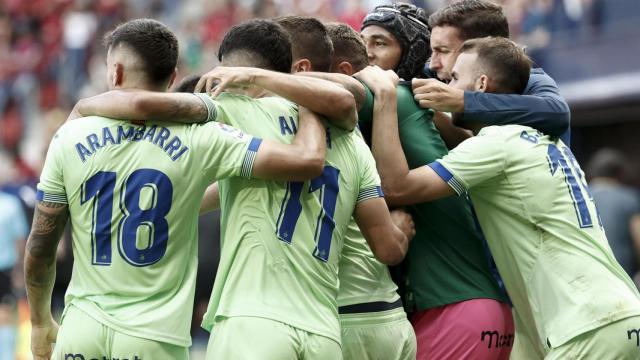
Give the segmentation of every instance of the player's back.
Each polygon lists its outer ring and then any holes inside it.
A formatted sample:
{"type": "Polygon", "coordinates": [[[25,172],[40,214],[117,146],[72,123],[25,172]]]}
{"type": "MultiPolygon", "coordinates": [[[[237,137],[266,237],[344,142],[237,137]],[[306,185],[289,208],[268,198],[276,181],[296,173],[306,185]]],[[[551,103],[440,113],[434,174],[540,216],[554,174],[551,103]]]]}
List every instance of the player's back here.
{"type": "Polygon", "coordinates": [[[469,161],[469,171],[491,171],[494,177],[472,187],[469,192],[492,252],[515,307],[527,321],[534,321],[544,344],[558,345],[580,333],[615,320],[640,313],[640,297],[634,285],[614,258],[599,220],[596,208],[584,179],[584,174],[570,150],[563,142],[542,134],[532,128],[516,125],[487,127],[480,132],[479,137],[486,137],[494,149],[492,171],[469,161]]]}
{"type": "Polygon", "coordinates": [[[148,122],[141,126],[99,117],[89,117],[69,122],[59,129],[52,142],[39,187],[39,196],[43,201],[68,202],[72,230],[74,261],[73,275],[66,296],[66,306],[73,305],[100,321],[123,333],[183,346],[190,345],[189,328],[193,299],[197,261],[197,219],[199,206],[206,186],[217,177],[226,177],[239,174],[250,137],[221,130],[219,124],[186,125],[148,122]]]}
{"type": "MultiPolygon", "coordinates": [[[[283,322],[295,327],[340,341],[340,333],[336,303],[338,263],[343,245],[343,237],[357,201],[379,195],[379,184],[373,160],[360,136],[328,125],[326,161],[322,175],[308,182],[283,182],[236,179],[220,182],[223,240],[220,264],[208,311],[202,324],[208,328],[214,325],[216,317],[247,316],[264,317],[283,322]]],[[[224,113],[230,124],[260,137],[276,139],[283,142],[291,142],[298,125],[296,105],[277,97],[258,99],[262,106],[254,111],[270,113],[269,121],[260,123],[241,120],[237,105],[246,101],[247,97],[225,94],[217,99],[222,103],[218,110],[224,113]]]]}

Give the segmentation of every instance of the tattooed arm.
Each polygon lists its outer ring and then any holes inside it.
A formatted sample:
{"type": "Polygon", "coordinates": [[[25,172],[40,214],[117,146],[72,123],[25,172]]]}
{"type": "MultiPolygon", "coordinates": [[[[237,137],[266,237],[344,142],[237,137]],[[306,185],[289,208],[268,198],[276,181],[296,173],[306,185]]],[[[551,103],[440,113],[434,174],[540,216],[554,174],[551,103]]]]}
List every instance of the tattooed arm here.
{"type": "Polygon", "coordinates": [[[66,204],[41,201],[36,206],[32,228],[27,244],[24,262],[25,281],[30,309],[32,328],[31,338],[32,342],[31,347],[35,359],[50,359],[52,350],[51,345],[56,339],[58,326],[53,319],[51,312],[51,298],[56,272],[55,263],[57,246],[68,218],[68,208],[66,204]]]}
{"type": "Polygon", "coordinates": [[[151,119],[159,121],[172,121],[188,123],[202,122],[208,119],[208,111],[207,107],[200,98],[189,93],[169,93],[155,92],[136,89],[125,89],[123,90],[113,90],[81,100],[77,103],[68,119],[71,120],[80,117],[94,115],[108,117],[123,120],[146,120],[151,119]]]}

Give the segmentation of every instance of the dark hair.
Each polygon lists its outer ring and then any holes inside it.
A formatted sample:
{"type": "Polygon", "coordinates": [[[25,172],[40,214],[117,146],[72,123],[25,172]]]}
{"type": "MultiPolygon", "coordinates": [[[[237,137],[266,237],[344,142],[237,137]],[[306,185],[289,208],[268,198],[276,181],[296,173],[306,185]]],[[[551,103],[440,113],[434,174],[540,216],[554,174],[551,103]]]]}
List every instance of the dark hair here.
{"type": "Polygon", "coordinates": [[[407,80],[416,77],[422,77],[424,66],[431,54],[430,43],[430,31],[427,24],[428,20],[425,10],[412,4],[399,2],[387,5],[382,5],[375,7],[374,11],[368,14],[363,21],[362,29],[370,25],[374,25],[379,26],[390,32],[398,41],[402,49],[402,54],[400,60],[396,69],[394,69],[400,78],[407,80]]]}
{"type": "Polygon", "coordinates": [[[218,55],[218,60],[222,61],[222,57],[238,51],[244,52],[248,56],[250,56],[255,67],[287,73],[291,72],[292,57],[291,48],[291,41],[287,31],[274,21],[262,19],[253,19],[234,26],[226,33],[219,48],[218,55]]]}
{"type": "Polygon", "coordinates": [[[512,41],[503,37],[484,37],[486,38],[471,39],[464,42],[461,48],[461,53],[477,53],[478,61],[482,67],[483,71],[493,78],[496,84],[496,92],[501,93],[512,93],[521,94],[528,84],[532,60],[527,56],[522,48],[512,41]]]}
{"type": "Polygon", "coordinates": [[[197,84],[200,79],[201,75],[193,74],[185,77],[173,88],[173,92],[184,93],[195,93],[195,88],[197,84]]]}
{"type": "Polygon", "coordinates": [[[623,153],[617,150],[609,148],[605,148],[596,152],[591,159],[588,165],[588,172],[587,174],[590,179],[601,177],[613,178],[622,181],[626,180],[628,163],[623,153]]]}
{"type": "Polygon", "coordinates": [[[274,19],[277,23],[284,27],[291,37],[293,58],[297,60],[302,59],[307,59],[311,62],[313,71],[326,72],[330,71],[334,49],[326,28],[320,21],[312,17],[298,16],[284,16],[274,19]]]}
{"type": "Polygon", "coordinates": [[[159,85],[167,81],[173,73],[177,65],[178,55],[178,41],[174,34],[163,24],[155,20],[149,19],[134,19],[118,26],[111,32],[106,35],[104,39],[105,48],[109,50],[121,44],[125,45],[137,54],[143,63],[142,69],[146,74],[150,82],[155,85],[159,85]]]}
{"type": "Polygon", "coordinates": [[[464,0],[449,5],[437,11],[430,16],[428,21],[429,25],[432,29],[437,26],[451,26],[457,28],[462,40],[491,36],[509,38],[509,29],[507,19],[500,6],[484,0],[464,0]]]}
{"type": "Polygon", "coordinates": [[[328,23],[324,25],[333,44],[334,51],[332,64],[335,66],[341,62],[346,61],[350,63],[354,72],[360,71],[368,65],[368,60],[366,47],[359,33],[348,25],[343,23],[328,23]]]}

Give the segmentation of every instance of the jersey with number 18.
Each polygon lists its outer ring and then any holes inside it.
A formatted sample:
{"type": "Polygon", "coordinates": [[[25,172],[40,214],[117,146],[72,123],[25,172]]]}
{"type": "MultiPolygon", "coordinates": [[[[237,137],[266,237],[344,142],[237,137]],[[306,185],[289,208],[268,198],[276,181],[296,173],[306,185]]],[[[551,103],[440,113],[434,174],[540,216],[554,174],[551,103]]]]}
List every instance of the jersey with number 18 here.
{"type": "Polygon", "coordinates": [[[197,264],[197,222],[199,206],[205,189],[214,179],[250,174],[260,140],[230,127],[214,122],[190,125],[148,122],[140,127],[125,122],[99,117],[89,117],[68,122],[59,129],[51,142],[38,188],[38,200],[68,204],[72,233],[74,262],[72,278],[66,293],[66,308],[74,306],[105,325],[126,334],[181,346],[190,346],[190,330],[197,264]]]}
{"type": "MultiPolygon", "coordinates": [[[[306,331],[333,339],[340,344],[340,330],[336,300],[338,289],[338,264],[343,246],[343,237],[357,202],[382,196],[374,159],[357,131],[347,132],[328,125],[326,160],[323,175],[306,182],[286,182],[238,179],[220,181],[221,211],[221,258],[208,309],[202,326],[215,332],[215,323],[220,317],[249,316],[272,319],[306,331]]],[[[218,97],[219,119],[250,133],[284,142],[291,142],[298,126],[297,106],[281,98],[273,97],[257,99],[262,106],[253,110],[255,114],[270,114],[270,121],[257,121],[240,116],[250,98],[239,95],[223,94],[218,97]]]]}
{"type": "Polygon", "coordinates": [[[443,158],[429,165],[459,194],[470,193],[479,221],[513,304],[516,318],[538,334],[529,334],[540,347],[557,347],[576,336],[621,319],[640,314],[640,296],[634,284],[614,258],[601,225],[583,173],[569,148],[561,141],[542,134],[532,128],[518,125],[484,127],[478,135],[465,141],[443,158]]]}

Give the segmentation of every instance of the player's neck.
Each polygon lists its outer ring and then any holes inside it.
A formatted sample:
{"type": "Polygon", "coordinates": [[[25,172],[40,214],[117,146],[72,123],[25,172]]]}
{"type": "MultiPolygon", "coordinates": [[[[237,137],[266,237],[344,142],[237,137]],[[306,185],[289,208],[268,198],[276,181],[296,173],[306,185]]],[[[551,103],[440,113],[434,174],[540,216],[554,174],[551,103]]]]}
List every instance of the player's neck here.
{"type": "Polygon", "coordinates": [[[144,83],[138,82],[128,82],[117,86],[114,86],[113,89],[122,90],[136,89],[157,92],[167,92],[167,87],[163,85],[157,86],[159,85],[152,85],[144,83]]]}

